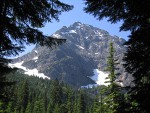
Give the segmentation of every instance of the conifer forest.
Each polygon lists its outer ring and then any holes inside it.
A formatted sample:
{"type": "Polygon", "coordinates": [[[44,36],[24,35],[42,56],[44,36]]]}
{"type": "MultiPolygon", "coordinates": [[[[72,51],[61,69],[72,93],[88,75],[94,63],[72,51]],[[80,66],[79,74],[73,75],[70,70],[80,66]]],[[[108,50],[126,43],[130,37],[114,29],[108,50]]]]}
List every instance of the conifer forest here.
{"type": "MultiPolygon", "coordinates": [[[[104,85],[94,86],[91,88],[80,87],[67,84],[63,80],[53,79],[45,79],[33,76],[28,76],[20,69],[15,67],[13,68],[8,65],[12,62],[11,56],[12,58],[24,51],[26,47],[31,44],[42,46],[55,49],[62,44],[66,43],[66,39],[57,38],[45,35],[40,29],[44,27],[47,23],[51,23],[54,21],[61,21],[59,17],[61,15],[72,10],[75,6],[65,3],[65,0],[0,0],[0,113],[149,113],[150,111],[150,0],[82,0],[84,5],[83,10],[86,13],[96,18],[99,22],[103,19],[107,19],[108,22],[115,24],[122,22],[120,26],[120,31],[130,31],[129,39],[124,44],[126,51],[123,57],[123,65],[124,69],[129,75],[133,77],[133,85],[124,87],[116,83],[117,77],[122,74],[117,71],[119,67],[117,66],[120,62],[115,55],[115,45],[113,41],[109,43],[109,47],[106,58],[107,58],[105,70],[108,74],[105,82],[109,85],[104,85]]],[[[82,50],[85,49],[77,45],[75,45],[82,50]]],[[[75,35],[75,30],[70,32],[75,35]]],[[[88,61],[85,56],[85,62],[89,62],[88,61]]],[[[54,28],[49,28],[50,30],[54,28]]],[[[83,15],[79,15],[79,17],[83,15]]]]}

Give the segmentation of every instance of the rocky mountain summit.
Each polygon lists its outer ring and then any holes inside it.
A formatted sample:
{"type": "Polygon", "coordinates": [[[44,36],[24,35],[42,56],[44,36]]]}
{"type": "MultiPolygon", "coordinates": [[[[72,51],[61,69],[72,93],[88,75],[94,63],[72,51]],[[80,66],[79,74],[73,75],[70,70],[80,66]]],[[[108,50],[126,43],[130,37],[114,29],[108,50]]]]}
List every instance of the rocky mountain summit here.
{"type": "Polygon", "coordinates": [[[115,50],[115,55],[118,60],[119,64],[116,66],[119,67],[119,72],[121,73],[117,80],[120,80],[124,86],[129,85],[132,78],[132,77],[128,76],[128,74],[124,72],[124,67],[123,69],[122,62],[123,54],[124,54],[126,50],[123,44],[125,40],[116,36],[111,36],[107,31],[91,26],[92,25],[83,24],[79,22],[75,22],[75,23],[71,25],[68,27],[64,26],[59,30],[55,32],[52,36],[56,38],[60,38],[67,39],[66,43],[63,44],[55,48],[42,47],[38,45],[29,53],[23,56],[13,60],[13,63],[22,62],[22,64],[20,64],[30,70],[35,69],[37,69],[40,73],[44,73],[44,75],[50,77],[50,79],[56,79],[56,78],[72,85],[79,86],[84,86],[90,84],[95,84],[95,81],[90,78],[94,75],[93,70],[98,68],[99,70],[104,71],[106,66],[106,64],[109,48],[109,42],[113,42],[115,50]]]}

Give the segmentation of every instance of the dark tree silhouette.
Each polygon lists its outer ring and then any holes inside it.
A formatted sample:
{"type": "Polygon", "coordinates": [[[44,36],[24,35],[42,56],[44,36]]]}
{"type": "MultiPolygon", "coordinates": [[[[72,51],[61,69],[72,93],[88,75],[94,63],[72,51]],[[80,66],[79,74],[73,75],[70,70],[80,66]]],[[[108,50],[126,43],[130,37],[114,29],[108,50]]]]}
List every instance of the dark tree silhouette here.
{"type": "Polygon", "coordinates": [[[54,39],[54,38],[43,35],[43,33],[36,28],[40,28],[44,26],[46,22],[51,22],[53,18],[54,19],[58,21],[59,19],[58,17],[62,12],[71,10],[72,6],[66,4],[61,2],[58,0],[17,0],[13,1],[7,0],[4,0],[0,1],[0,36],[2,40],[1,39],[0,46],[0,56],[3,55],[15,55],[22,51],[24,47],[24,44],[35,44],[46,45],[44,44],[50,45],[54,44],[55,45],[60,42],[62,42],[62,40],[54,39]]]}
{"type": "Polygon", "coordinates": [[[133,101],[137,102],[137,107],[131,112],[139,112],[148,113],[149,111],[150,99],[149,94],[150,96],[150,89],[149,91],[150,85],[150,56],[150,27],[150,1],[148,0],[85,0],[86,7],[84,8],[85,12],[92,14],[95,17],[100,20],[103,18],[107,18],[111,23],[116,23],[122,20],[123,24],[121,25],[120,30],[122,30],[127,31],[127,30],[131,31],[131,35],[129,36],[129,40],[125,43],[127,47],[127,51],[124,58],[126,71],[133,75],[134,79],[135,86],[131,89],[130,93],[131,97],[130,96],[132,103],[133,101]]]}
{"type": "Polygon", "coordinates": [[[4,92],[4,88],[8,83],[5,82],[5,78],[4,74],[5,74],[11,71],[11,69],[7,66],[9,61],[5,58],[8,56],[17,55],[18,53],[23,51],[25,47],[25,44],[36,44],[49,46],[56,45],[60,44],[66,40],[62,39],[56,39],[45,35],[44,36],[42,32],[37,29],[43,27],[44,27],[45,23],[50,22],[52,22],[52,19],[59,20],[58,16],[63,12],[65,12],[70,10],[74,7],[64,3],[59,0],[14,0],[16,1],[10,0],[1,0],[0,3],[0,39],[1,37],[0,44],[0,95],[4,92]]]}

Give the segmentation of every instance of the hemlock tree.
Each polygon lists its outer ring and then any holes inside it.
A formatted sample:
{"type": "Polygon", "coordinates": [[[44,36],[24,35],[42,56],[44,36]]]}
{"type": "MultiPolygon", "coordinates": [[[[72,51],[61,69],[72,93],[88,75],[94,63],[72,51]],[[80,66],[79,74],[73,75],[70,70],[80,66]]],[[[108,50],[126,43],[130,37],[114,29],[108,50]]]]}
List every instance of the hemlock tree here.
{"type": "Polygon", "coordinates": [[[32,107],[31,103],[28,103],[25,113],[32,113],[32,107]]]}
{"type": "Polygon", "coordinates": [[[109,83],[108,87],[106,87],[105,92],[106,96],[104,97],[103,101],[106,105],[103,106],[107,106],[104,111],[108,112],[109,113],[120,113],[119,108],[118,110],[120,101],[123,101],[121,100],[120,99],[120,87],[115,81],[117,77],[116,70],[116,66],[115,57],[114,55],[115,51],[113,45],[113,43],[110,43],[109,52],[107,63],[107,68],[105,69],[109,72],[108,79],[107,77],[108,81],[105,82],[109,83]]]}
{"type": "Polygon", "coordinates": [[[150,29],[143,29],[139,30],[136,30],[138,31],[134,33],[128,42],[125,43],[128,45],[129,45],[128,48],[126,55],[124,59],[127,63],[125,65],[127,71],[132,74],[134,78],[134,82],[135,86],[131,89],[130,93],[130,97],[129,98],[131,102],[136,102],[137,104],[137,106],[132,109],[131,108],[132,112],[150,113],[149,112],[150,108],[146,105],[150,105],[150,96],[149,98],[150,92],[150,70],[149,72],[150,68],[150,43],[149,39],[150,35],[150,29]]]}
{"type": "Polygon", "coordinates": [[[59,81],[56,79],[57,80],[53,81],[51,88],[50,96],[51,100],[49,103],[47,112],[50,113],[51,113],[55,110],[56,113],[58,109],[59,110],[60,109],[62,104],[63,104],[63,97],[62,99],[63,95],[63,90],[60,84],[59,85],[59,81]]]}
{"type": "Polygon", "coordinates": [[[71,88],[68,88],[67,91],[67,101],[66,105],[67,113],[72,113],[73,111],[73,103],[72,99],[73,95],[73,92],[71,88]]]}
{"type": "Polygon", "coordinates": [[[100,20],[105,17],[106,18],[112,23],[116,23],[122,20],[123,24],[121,25],[120,30],[129,31],[127,30],[131,31],[131,36],[130,34],[129,39],[126,43],[127,49],[124,60],[126,62],[125,67],[127,72],[128,72],[134,77],[134,81],[135,85],[131,90],[129,93],[130,95],[131,101],[135,101],[139,104],[138,105],[134,111],[135,112],[149,113],[149,106],[146,105],[150,105],[150,99],[149,94],[150,96],[150,89],[149,91],[150,85],[150,59],[149,61],[150,55],[150,43],[149,39],[150,35],[150,1],[148,0],[121,0],[123,1],[117,0],[86,0],[85,2],[86,6],[84,10],[88,13],[92,14],[93,15],[98,19],[100,20]]]}
{"type": "Polygon", "coordinates": [[[7,82],[5,76],[5,74],[9,74],[7,73],[16,71],[16,69],[11,69],[11,68],[7,66],[10,61],[11,60],[9,60],[5,58],[0,58],[0,100],[4,101],[8,100],[8,98],[6,92],[6,87],[7,87],[14,84],[14,82],[7,82]]]}
{"type": "Polygon", "coordinates": [[[57,45],[57,44],[62,42],[62,40],[55,39],[51,37],[45,36],[42,32],[37,29],[43,27],[45,27],[44,26],[46,22],[51,22],[53,18],[54,19],[58,21],[58,16],[63,12],[68,11],[72,9],[72,6],[68,5],[64,3],[59,0],[19,0],[11,1],[7,0],[4,0],[0,1],[0,36],[2,40],[1,39],[0,48],[0,57],[5,56],[15,55],[22,51],[24,48],[24,44],[28,44],[53,45],[51,44],[57,45]]]}
{"type": "MultiPolygon", "coordinates": [[[[66,40],[57,39],[44,35],[43,34],[38,28],[44,27],[45,23],[50,22],[54,19],[58,21],[59,20],[58,16],[63,12],[71,10],[74,7],[64,3],[59,0],[17,0],[13,1],[9,0],[1,0],[0,3],[0,39],[1,37],[0,46],[0,94],[2,94],[3,90],[3,89],[7,84],[6,82],[4,85],[4,79],[5,79],[4,75],[5,73],[10,71],[10,69],[7,65],[8,61],[5,57],[10,56],[16,55],[20,52],[21,52],[25,49],[25,45],[34,44],[45,45],[49,46],[56,45],[60,44],[66,40]]],[[[2,99],[2,96],[0,96],[0,99],[2,99]]]]}
{"type": "Polygon", "coordinates": [[[21,93],[20,98],[21,96],[20,101],[21,109],[23,113],[25,113],[28,103],[29,97],[29,89],[27,80],[25,80],[23,84],[21,89],[21,93]]]}
{"type": "Polygon", "coordinates": [[[86,106],[85,103],[86,105],[85,101],[84,97],[85,98],[84,92],[81,90],[78,91],[79,94],[77,96],[77,106],[76,113],[85,113],[86,106]]]}
{"type": "Polygon", "coordinates": [[[100,97],[96,96],[95,96],[94,101],[93,105],[94,103],[93,108],[93,113],[103,113],[103,110],[101,109],[102,107],[101,103],[99,102],[99,98],[100,97]]]}
{"type": "Polygon", "coordinates": [[[39,99],[39,100],[36,101],[34,106],[33,113],[45,113],[44,105],[43,101],[39,99]]]}

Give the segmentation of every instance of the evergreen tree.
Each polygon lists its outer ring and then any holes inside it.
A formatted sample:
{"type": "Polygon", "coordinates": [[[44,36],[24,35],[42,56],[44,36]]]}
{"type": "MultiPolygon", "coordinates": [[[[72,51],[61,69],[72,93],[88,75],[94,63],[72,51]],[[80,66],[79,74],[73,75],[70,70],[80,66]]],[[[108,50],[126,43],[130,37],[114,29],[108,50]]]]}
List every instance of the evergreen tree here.
{"type": "Polygon", "coordinates": [[[114,52],[115,52],[114,50],[113,43],[110,43],[109,52],[109,54],[107,64],[107,69],[106,69],[109,73],[108,78],[106,79],[108,79],[107,83],[109,83],[108,87],[106,89],[106,96],[104,98],[104,102],[106,103],[106,107],[107,105],[109,109],[105,108],[107,109],[107,112],[115,113],[119,113],[118,109],[119,105],[119,102],[123,100],[118,100],[120,99],[119,95],[120,97],[120,88],[116,83],[115,81],[117,76],[116,75],[115,61],[114,52]]]}
{"type": "Polygon", "coordinates": [[[54,80],[51,87],[50,98],[50,103],[49,103],[47,112],[50,113],[52,113],[55,107],[55,106],[59,106],[60,108],[60,106],[63,102],[62,99],[63,101],[62,97],[63,97],[62,87],[60,85],[58,80],[56,78],[55,82],[54,80]]]}
{"type": "Polygon", "coordinates": [[[45,90],[43,99],[45,112],[46,113],[47,109],[48,104],[47,106],[48,103],[47,94],[47,90],[49,89],[45,89],[46,91],[45,90]]]}
{"type": "MultiPolygon", "coordinates": [[[[86,6],[85,11],[88,13],[92,14],[97,18],[100,20],[105,17],[112,23],[116,23],[120,21],[121,20],[123,20],[123,24],[121,25],[120,30],[122,30],[127,31],[127,30],[131,31],[131,36],[130,34],[129,39],[126,43],[127,49],[124,60],[126,62],[125,67],[127,72],[128,72],[134,77],[134,81],[135,85],[131,90],[129,93],[129,98],[131,102],[137,102],[137,106],[134,112],[141,112],[148,113],[149,111],[149,106],[146,105],[150,105],[150,96],[149,98],[150,92],[149,90],[150,86],[150,71],[149,73],[150,67],[150,62],[149,58],[150,52],[150,43],[149,39],[150,35],[150,1],[148,0],[122,0],[124,1],[116,0],[87,0],[89,1],[85,1],[86,6]]],[[[132,106],[128,107],[131,108],[132,106]]]]}
{"type": "Polygon", "coordinates": [[[0,55],[0,100],[5,101],[7,100],[5,99],[9,100],[8,99],[7,95],[6,92],[7,94],[6,87],[10,86],[14,84],[14,82],[8,82],[6,79],[5,75],[9,73],[9,72],[13,72],[17,70],[16,69],[12,69],[9,67],[7,67],[7,66],[10,61],[11,60],[9,60],[5,58],[2,58],[0,55]]]}
{"type": "Polygon", "coordinates": [[[25,0],[19,1],[21,0],[11,1],[4,0],[0,2],[0,36],[2,40],[1,39],[0,48],[0,55],[6,56],[7,55],[15,55],[19,52],[23,50],[24,48],[23,44],[31,44],[29,43],[36,44],[45,45],[45,44],[49,45],[53,44],[57,44],[56,42],[62,41],[53,38],[49,38],[48,40],[48,36],[43,35],[43,33],[37,29],[43,27],[46,22],[50,22],[53,20],[51,19],[59,20],[58,17],[62,12],[68,11],[72,9],[72,6],[66,4],[58,0],[43,0],[35,1],[37,0],[29,1],[25,0]],[[46,42],[48,41],[49,43],[46,42]]]}
{"type": "Polygon", "coordinates": [[[77,98],[77,108],[76,113],[85,113],[85,108],[86,110],[85,104],[84,95],[82,91],[83,90],[80,90],[77,98]]]}
{"type": "Polygon", "coordinates": [[[123,1],[117,0],[109,0],[105,1],[101,0],[86,0],[85,3],[86,7],[84,8],[85,12],[91,14],[99,20],[104,19],[102,18],[107,18],[109,22],[114,23],[120,22],[121,19],[123,23],[120,28],[122,28],[119,30],[123,30],[125,31],[129,30],[132,32],[133,32],[139,29],[144,28],[148,28],[148,27],[150,23],[149,19],[150,15],[149,11],[150,11],[149,5],[150,7],[150,1],[148,0],[143,0],[145,1],[139,0],[131,0],[133,1],[127,0],[121,0],[123,1]]]}
{"type": "Polygon", "coordinates": [[[107,86],[100,86],[99,88],[100,88],[99,90],[101,91],[99,91],[100,93],[98,94],[98,97],[97,97],[98,98],[97,101],[99,101],[98,105],[99,104],[99,108],[96,109],[96,111],[98,111],[99,113],[107,113],[108,112],[108,107],[106,103],[104,98],[105,98],[105,96],[107,96],[107,93],[106,93],[108,90],[107,86]],[[99,97],[99,98],[98,97],[99,97]],[[97,110],[98,109],[98,110],[97,110]]]}
{"type": "Polygon", "coordinates": [[[93,113],[104,113],[100,111],[102,111],[101,108],[102,107],[99,101],[99,97],[97,95],[94,100],[94,101],[93,105],[94,103],[93,108],[93,113]]]}
{"type": "Polygon", "coordinates": [[[5,113],[4,104],[4,102],[0,101],[0,113],[5,113]]]}
{"type": "Polygon", "coordinates": [[[25,113],[32,113],[32,107],[31,103],[28,103],[25,113]]]}
{"type": "Polygon", "coordinates": [[[52,90],[51,95],[51,99],[53,100],[51,100],[53,104],[61,104],[62,102],[62,95],[63,97],[62,93],[63,95],[62,88],[60,85],[58,80],[56,79],[53,83],[52,88],[51,92],[52,90]]]}
{"type": "Polygon", "coordinates": [[[0,36],[1,40],[0,45],[0,100],[5,99],[3,98],[7,96],[4,93],[4,88],[8,85],[10,84],[5,81],[5,74],[11,71],[7,64],[9,60],[5,58],[8,56],[17,55],[18,53],[23,51],[25,47],[24,45],[27,44],[27,45],[32,44],[46,45],[49,46],[56,45],[60,44],[66,40],[56,39],[52,38],[45,35],[40,31],[37,29],[43,27],[46,22],[50,22],[53,20],[51,19],[59,20],[58,16],[63,12],[71,10],[73,7],[62,2],[58,0],[38,0],[40,1],[32,0],[17,0],[13,1],[3,0],[1,1],[0,2],[0,36]]]}
{"type": "Polygon", "coordinates": [[[25,80],[25,82],[23,84],[21,94],[21,107],[23,108],[21,108],[23,112],[24,113],[25,113],[26,108],[27,108],[29,97],[29,90],[27,80],[25,80]]]}
{"type": "Polygon", "coordinates": [[[57,103],[54,108],[54,109],[53,113],[61,113],[60,107],[57,103]]]}
{"type": "Polygon", "coordinates": [[[41,100],[37,100],[34,105],[33,113],[45,113],[44,102],[41,100]]]}
{"type": "Polygon", "coordinates": [[[48,113],[53,113],[54,106],[51,101],[50,101],[48,105],[47,112],[48,113]]]}
{"type": "Polygon", "coordinates": [[[67,102],[66,106],[67,110],[67,113],[72,113],[73,112],[73,108],[72,101],[73,103],[72,98],[72,91],[69,87],[67,95],[67,102]]]}
{"type": "Polygon", "coordinates": [[[10,90],[11,93],[8,94],[13,94],[11,99],[11,103],[10,101],[7,107],[6,104],[1,103],[0,107],[2,112],[5,113],[5,111],[9,113],[55,113],[78,113],[76,112],[85,113],[91,113],[92,109],[93,99],[85,93],[91,94],[86,90],[81,90],[83,91],[77,90],[73,90],[72,87],[70,87],[64,84],[65,85],[60,84],[58,80],[55,81],[40,79],[38,77],[28,76],[23,75],[25,74],[21,74],[18,72],[10,74],[7,75],[9,81],[13,81],[16,80],[16,84],[12,86],[11,86],[13,90],[10,90]],[[77,96],[76,98],[76,96],[74,92],[76,92],[77,96]],[[75,109],[73,105],[77,105],[75,107],[75,109]],[[23,101],[26,100],[26,103],[23,101]]]}
{"type": "Polygon", "coordinates": [[[77,92],[75,91],[74,95],[74,99],[73,108],[73,113],[77,113],[77,92]]]}
{"type": "Polygon", "coordinates": [[[127,54],[126,52],[124,60],[126,61],[125,67],[128,72],[134,77],[134,88],[133,86],[130,92],[129,91],[130,96],[129,98],[131,102],[136,102],[138,106],[134,107],[134,112],[139,112],[148,113],[149,111],[149,107],[146,105],[150,105],[150,99],[149,94],[150,96],[150,89],[149,91],[150,85],[150,71],[149,73],[150,67],[150,59],[149,61],[150,55],[150,42],[148,41],[150,36],[150,31],[149,29],[145,29],[143,28],[142,30],[138,30],[133,34],[132,35],[128,42],[126,42],[126,44],[128,47],[127,54]]]}
{"type": "Polygon", "coordinates": [[[14,109],[13,102],[9,102],[7,106],[6,113],[14,113],[14,109]]]}

